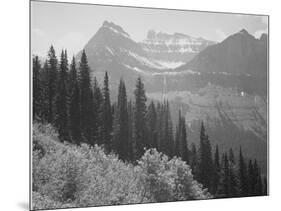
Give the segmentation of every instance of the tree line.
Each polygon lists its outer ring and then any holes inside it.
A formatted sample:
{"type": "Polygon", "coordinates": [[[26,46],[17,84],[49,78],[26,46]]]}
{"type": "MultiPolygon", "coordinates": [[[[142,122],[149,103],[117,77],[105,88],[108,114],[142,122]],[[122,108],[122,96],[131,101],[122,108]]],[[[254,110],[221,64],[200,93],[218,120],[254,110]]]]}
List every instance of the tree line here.
{"type": "Polygon", "coordinates": [[[33,56],[33,120],[54,125],[58,132],[60,140],[79,145],[84,143],[103,146],[106,152],[115,152],[123,161],[135,163],[144,153],[146,149],[154,148],[170,157],[177,156],[190,165],[194,178],[198,181],[216,197],[229,197],[248,196],[267,195],[267,177],[262,177],[260,169],[256,160],[245,160],[240,147],[239,158],[235,158],[233,150],[220,154],[218,144],[213,154],[211,144],[202,121],[200,135],[200,143],[198,147],[193,143],[188,144],[185,119],[181,112],[178,113],[178,121],[174,130],[170,112],[170,106],[168,101],[160,102],[147,101],[144,85],[140,77],[137,77],[133,100],[127,98],[126,84],[121,78],[119,84],[117,102],[112,103],[110,98],[109,79],[107,72],[105,72],[102,88],[95,77],[91,81],[90,69],[85,51],[83,50],[78,65],[74,56],[69,64],[66,50],[62,50],[59,62],[53,46],[51,46],[48,52],[47,58],[43,65],[37,56],[33,56]]]}

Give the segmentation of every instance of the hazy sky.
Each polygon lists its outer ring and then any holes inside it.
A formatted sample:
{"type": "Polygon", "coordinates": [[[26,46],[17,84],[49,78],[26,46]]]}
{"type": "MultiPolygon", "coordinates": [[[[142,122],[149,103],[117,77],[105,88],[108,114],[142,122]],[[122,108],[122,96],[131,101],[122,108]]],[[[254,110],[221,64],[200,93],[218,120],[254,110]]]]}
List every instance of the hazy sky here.
{"type": "Polygon", "coordinates": [[[136,41],[140,41],[146,38],[147,31],[151,29],[164,32],[171,33],[178,32],[215,41],[221,41],[228,36],[239,31],[243,28],[258,38],[262,32],[267,32],[268,26],[267,16],[259,16],[235,14],[210,13],[204,12],[184,11],[149,9],[105,6],[74,4],[43,2],[31,2],[31,33],[32,53],[44,56],[52,43],[58,52],[63,48],[67,48],[69,55],[74,54],[81,50],[90,38],[94,35],[105,20],[111,21],[120,26],[136,41]]]}

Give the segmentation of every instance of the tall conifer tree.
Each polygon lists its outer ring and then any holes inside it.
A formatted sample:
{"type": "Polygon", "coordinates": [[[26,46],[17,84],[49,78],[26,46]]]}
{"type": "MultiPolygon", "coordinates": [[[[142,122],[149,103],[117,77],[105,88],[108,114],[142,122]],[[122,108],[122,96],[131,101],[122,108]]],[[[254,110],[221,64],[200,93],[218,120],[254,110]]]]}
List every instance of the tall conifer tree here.
{"type": "Polygon", "coordinates": [[[32,82],[33,88],[33,107],[32,105],[33,111],[33,120],[38,119],[36,118],[42,119],[42,105],[43,98],[42,93],[42,85],[40,76],[41,72],[41,65],[38,56],[34,56],[36,57],[33,57],[33,61],[32,65],[33,69],[33,84],[32,82]]]}
{"type": "Polygon", "coordinates": [[[220,172],[221,170],[220,161],[219,148],[217,144],[216,147],[214,158],[214,174],[213,189],[213,193],[216,194],[217,194],[218,190],[218,188],[220,180],[221,172],[220,172]]]}
{"type": "Polygon", "coordinates": [[[70,132],[72,140],[73,143],[80,144],[81,140],[81,116],[80,97],[80,93],[78,77],[76,66],[75,58],[73,57],[70,68],[70,84],[71,84],[70,88],[69,107],[69,122],[70,132]]]}
{"type": "Polygon", "coordinates": [[[171,118],[169,102],[168,101],[164,101],[163,110],[163,128],[162,133],[163,131],[162,140],[162,152],[171,157],[173,156],[173,148],[174,142],[173,131],[173,127],[171,118]]]}
{"type": "Polygon", "coordinates": [[[148,109],[147,115],[148,133],[148,140],[149,148],[157,148],[157,128],[156,130],[157,124],[157,115],[155,106],[153,102],[153,101],[149,104],[148,109]]]}
{"type": "Polygon", "coordinates": [[[69,137],[68,118],[67,99],[68,93],[67,94],[68,66],[67,55],[65,51],[62,51],[61,56],[58,78],[57,90],[55,100],[55,109],[56,113],[55,118],[55,124],[58,129],[59,137],[60,137],[61,141],[69,141],[69,137]]]}
{"type": "Polygon", "coordinates": [[[181,116],[181,111],[179,111],[178,119],[178,123],[176,131],[175,144],[175,150],[174,154],[177,156],[179,156],[185,161],[188,163],[189,163],[189,157],[188,152],[187,141],[186,126],[184,117],[181,116]]]}
{"type": "Polygon", "coordinates": [[[134,130],[135,135],[134,135],[136,146],[137,153],[136,157],[138,158],[142,156],[144,152],[144,148],[149,146],[149,144],[147,138],[147,130],[146,111],[147,113],[146,106],[146,97],[145,92],[144,85],[140,77],[138,77],[136,85],[136,88],[134,92],[135,96],[135,108],[134,121],[135,119],[134,125],[135,129],[134,130]]]}
{"type": "Polygon", "coordinates": [[[136,152],[136,145],[134,141],[135,141],[134,136],[134,108],[133,103],[134,102],[130,101],[128,103],[128,135],[129,146],[128,153],[128,160],[133,161],[133,162],[136,161],[136,156],[135,158],[136,152]]]}
{"type": "Polygon", "coordinates": [[[112,139],[113,144],[113,148],[115,152],[117,152],[122,160],[128,160],[129,156],[129,126],[128,122],[127,97],[125,84],[123,80],[121,79],[120,81],[119,88],[117,105],[116,107],[114,119],[113,140],[112,139]]]}
{"type": "Polygon", "coordinates": [[[157,114],[157,122],[156,126],[157,130],[157,147],[156,149],[160,152],[164,152],[164,147],[163,143],[164,137],[164,109],[163,105],[159,104],[161,103],[159,102],[158,101],[156,110],[157,114]]]}
{"type": "Polygon", "coordinates": [[[212,158],[211,145],[209,140],[208,135],[205,134],[205,128],[203,123],[203,121],[201,125],[200,138],[200,146],[199,163],[198,174],[199,178],[198,179],[203,185],[205,187],[211,190],[212,184],[213,175],[213,171],[214,171],[212,158]]]}
{"type": "Polygon", "coordinates": [[[110,97],[109,82],[108,75],[106,71],[105,73],[104,79],[103,96],[102,115],[102,137],[104,141],[105,146],[107,151],[110,151],[111,149],[111,136],[112,130],[113,118],[112,114],[110,97]]]}
{"type": "Polygon", "coordinates": [[[226,152],[224,155],[223,153],[222,172],[222,173],[221,192],[222,193],[224,197],[229,197],[230,195],[230,177],[229,162],[228,157],[226,152]]]}
{"type": "Polygon", "coordinates": [[[57,88],[57,81],[58,65],[58,61],[53,46],[51,46],[48,52],[48,56],[47,60],[48,66],[47,85],[48,92],[47,97],[48,105],[47,103],[48,111],[48,122],[50,123],[54,123],[55,113],[54,109],[55,107],[54,103],[55,99],[56,92],[57,88]]]}
{"type": "Polygon", "coordinates": [[[81,60],[79,66],[80,89],[81,115],[81,126],[82,134],[85,138],[85,142],[87,142],[92,145],[96,143],[94,139],[93,130],[93,123],[94,125],[93,118],[93,95],[91,87],[90,70],[88,63],[87,57],[85,51],[85,50],[82,51],[81,60]]]}
{"type": "Polygon", "coordinates": [[[242,150],[240,146],[239,157],[239,186],[240,196],[247,196],[248,194],[248,184],[247,173],[247,169],[242,152],[242,150]]]}
{"type": "Polygon", "coordinates": [[[229,196],[231,197],[235,197],[239,195],[239,188],[238,184],[239,184],[238,178],[236,165],[235,158],[232,148],[230,148],[229,153],[229,183],[230,181],[229,196]]]}
{"type": "Polygon", "coordinates": [[[96,143],[100,145],[104,145],[103,138],[103,97],[101,89],[99,87],[96,77],[94,78],[93,95],[93,103],[92,107],[93,109],[92,124],[93,136],[94,138],[96,143]]]}
{"type": "Polygon", "coordinates": [[[193,142],[191,145],[191,153],[190,164],[192,171],[192,173],[197,181],[198,178],[198,158],[196,146],[193,142]]]}
{"type": "Polygon", "coordinates": [[[49,80],[48,75],[49,77],[49,68],[47,59],[44,63],[42,70],[41,76],[41,80],[42,102],[42,121],[44,122],[48,122],[49,120],[49,98],[48,100],[49,93],[49,89],[48,84],[49,80]]]}

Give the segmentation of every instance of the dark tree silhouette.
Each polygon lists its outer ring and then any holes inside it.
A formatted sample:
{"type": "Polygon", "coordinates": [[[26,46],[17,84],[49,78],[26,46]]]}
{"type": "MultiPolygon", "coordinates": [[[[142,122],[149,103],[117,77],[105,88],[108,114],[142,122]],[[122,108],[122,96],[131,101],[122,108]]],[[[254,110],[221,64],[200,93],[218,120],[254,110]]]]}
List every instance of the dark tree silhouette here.
{"type": "Polygon", "coordinates": [[[55,102],[55,124],[58,129],[59,136],[60,140],[65,141],[69,141],[69,130],[68,125],[67,100],[68,95],[67,91],[68,69],[68,64],[66,51],[62,51],[61,55],[59,72],[58,76],[57,93],[56,91],[55,102]]]}
{"type": "Polygon", "coordinates": [[[106,148],[107,152],[111,150],[111,136],[112,131],[113,119],[111,107],[110,93],[109,86],[109,81],[107,72],[105,72],[104,80],[103,95],[102,115],[102,123],[101,121],[102,127],[102,139],[104,140],[104,144],[106,148]]]}
{"type": "Polygon", "coordinates": [[[129,131],[128,118],[127,99],[126,88],[123,80],[121,79],[120,81],[119,88],[117,105],[116,107],[114,119],[113,134],[113,141],[112,141],[114,151],[118,153],[118,154],[122,160],[126,160],[130,157],[128,156],[129,148],[129,131]]]}

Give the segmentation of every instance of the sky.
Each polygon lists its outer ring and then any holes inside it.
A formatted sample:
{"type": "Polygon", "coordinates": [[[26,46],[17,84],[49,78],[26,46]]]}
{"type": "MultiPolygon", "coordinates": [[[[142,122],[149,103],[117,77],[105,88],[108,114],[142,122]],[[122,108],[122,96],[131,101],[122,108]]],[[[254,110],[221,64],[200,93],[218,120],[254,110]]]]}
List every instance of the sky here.
{"type": "Polygon", "coordinates": [[[31,1],[31,46],[32,54],[37,54],[45,57],[49,48],[52,44],[57,51],[66,48],[69,55],[74,55],[84,47],[87,42],[97,31],[102,25],[105,20],[113,22],[123,28],[130,36],[134,41],[141,41],[145,39],[148,31],[153,29],[154,30],[173,34],[176,32],[219,42],[226,38],[226,37],[239,31],[244,28],[251,34],[258,38],[263,33],[267,33],[268,29],[268,16],[236,14],[187,11],[141,8],[118,7],[95,5],[46,2],[41,2],[31,1]]]}

